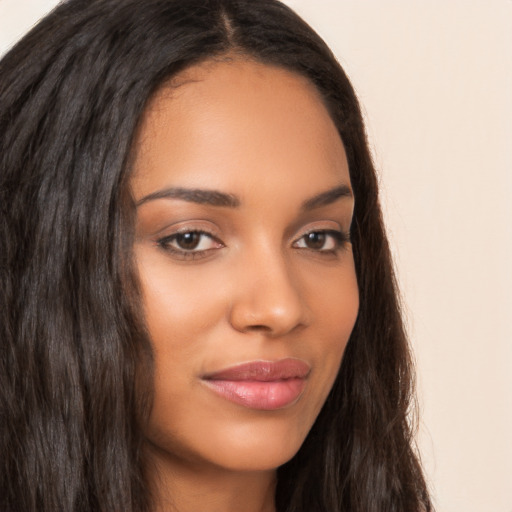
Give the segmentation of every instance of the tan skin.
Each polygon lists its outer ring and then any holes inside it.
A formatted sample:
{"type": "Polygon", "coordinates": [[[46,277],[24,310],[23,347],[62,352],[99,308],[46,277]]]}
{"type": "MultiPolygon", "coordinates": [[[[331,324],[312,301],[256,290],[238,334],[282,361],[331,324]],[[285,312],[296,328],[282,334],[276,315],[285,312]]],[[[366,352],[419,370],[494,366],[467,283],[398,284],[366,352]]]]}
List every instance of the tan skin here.
{"type": "Polygon", "coordinates": [[[239,58],[213,61],[191,68],[157,93],[144,115],[131,185],[137,208],[135,256],[142,287],[146,319],[154,349],[156,370],[154,405],[147,434],[147,448],[158,511],[274,512],[275,469],[295,455],[315,420],[333,384],[358,311],[358,293],[351,245],[348,239],[354,204],[346,156],[340,137],[315,88],[306,79],[282,69],[239,58]],[[204,374],[249,361],[278,361],[289,357],[304,362],[310,369],[300,394],[293,402],[273,410],[262,410],[233,402],[211,391],[203,379],[204,374]],[[201,190],[200,194],[176,195],[176,189],[201,190]],[[212,196],[211,190],[229,195],[212,196]]]}

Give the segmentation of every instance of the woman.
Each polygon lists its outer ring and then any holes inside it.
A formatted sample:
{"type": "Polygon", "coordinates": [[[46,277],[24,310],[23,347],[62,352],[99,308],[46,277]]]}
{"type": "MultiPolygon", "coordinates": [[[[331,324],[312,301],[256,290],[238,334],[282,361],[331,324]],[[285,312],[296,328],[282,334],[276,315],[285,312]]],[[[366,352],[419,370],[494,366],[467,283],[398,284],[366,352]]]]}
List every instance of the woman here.
{"type": "Polygon", "coordinates": [[[431,509],[425,484],[414,450],[408,416],[411,399],[411,367],[378,200],[377,185],[355,93],[337,62],[320,38],[290,10],[275,0],[146,0],[71,0],[61,5],[29,33],[0,63],[0,149],[2,370],[1,510],[208,511],[406,511],[431,509]]]}

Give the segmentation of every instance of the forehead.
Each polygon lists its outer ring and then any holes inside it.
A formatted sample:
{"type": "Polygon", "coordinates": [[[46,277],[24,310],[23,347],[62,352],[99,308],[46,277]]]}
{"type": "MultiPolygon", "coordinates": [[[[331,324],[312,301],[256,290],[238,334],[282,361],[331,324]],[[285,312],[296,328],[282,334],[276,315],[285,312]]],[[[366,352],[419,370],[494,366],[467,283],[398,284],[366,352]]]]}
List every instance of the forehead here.
{"type": "Polygon", "coordinates": [[[240,58],[233,58],[207,62],[187,70],[160,89],[152,99],[143,117],[136,148],[136,162],[133,180],[137,189],[137,195],[151,192],[156,183],[163,185],[178,180],[181,186],[208,186],[214,188],[225,188],[227,179],[229,187],[250,186],[263,181],[268,174],[279,175],[287,180],[291,178],[324,181],[323,187],[343,181],[349,183],[348,169],[342,141],[317,89],[305,77],[284,69],[240,58]]]}

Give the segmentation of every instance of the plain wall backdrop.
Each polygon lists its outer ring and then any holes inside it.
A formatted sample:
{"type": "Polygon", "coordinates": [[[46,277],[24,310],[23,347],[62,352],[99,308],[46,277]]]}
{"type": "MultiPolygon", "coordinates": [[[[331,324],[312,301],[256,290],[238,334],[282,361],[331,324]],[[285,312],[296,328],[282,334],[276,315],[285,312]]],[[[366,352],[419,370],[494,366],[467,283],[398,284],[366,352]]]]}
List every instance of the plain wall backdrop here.
{"type": "MultiPolygon", "coordinates": [[[[434,0],[427,2],[400,0],[287,0],[328,42],[354,83],[366,114],[367,127],[382,185],[382,199],[404,301],[407,322],[417,361],[419,398],[422,411],[419,444],[438,512],[512,512],[512,19],[512,0],[434,0]]],[[[0,0],[0,55],[57,1],[53,0],[0,0]]]]}

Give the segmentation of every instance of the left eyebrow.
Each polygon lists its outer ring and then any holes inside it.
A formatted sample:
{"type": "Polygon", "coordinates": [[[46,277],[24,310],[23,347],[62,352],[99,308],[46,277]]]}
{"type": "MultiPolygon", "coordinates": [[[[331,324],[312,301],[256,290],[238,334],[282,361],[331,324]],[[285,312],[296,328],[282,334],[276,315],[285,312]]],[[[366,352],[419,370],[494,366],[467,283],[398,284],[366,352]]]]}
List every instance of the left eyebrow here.
{"type": "Polygon", "coordinates": [[[320,193],[304,202],[301,207],[301,211],[308,211],[325,206],[333,203],[342,198],[349,198],[353,197],[353,193],[349,186],[345,185],[342,185],[320,193]]]}

